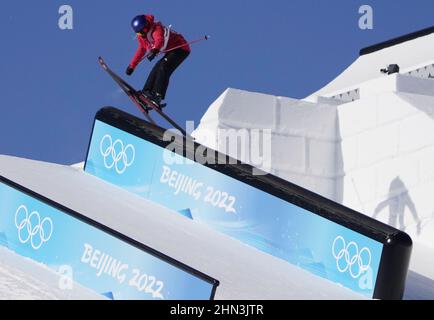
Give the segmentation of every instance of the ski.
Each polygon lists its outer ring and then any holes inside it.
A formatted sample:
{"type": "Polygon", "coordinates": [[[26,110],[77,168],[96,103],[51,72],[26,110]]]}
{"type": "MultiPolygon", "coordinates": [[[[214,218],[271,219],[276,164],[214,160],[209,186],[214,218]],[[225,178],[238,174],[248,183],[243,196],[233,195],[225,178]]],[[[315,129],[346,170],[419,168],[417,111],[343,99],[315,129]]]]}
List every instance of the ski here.
{"type": "Polygon", "coordinates": [[[147,111],[147,106],[142,104],[138,98],[138,95],[136,90],[131,86],[127,83],[114,72],[109,68],[102,57],[98,58],[99,63],[101,66],[111,77],[121,88],[128,96],[137,107],[145,116],[151,123],[156,124],[155,122],[149,114],[148,109],[147,111]]]}
{"type": "Polygon", "coordinates": [[[162,111],[158,104],[144,95],[143,94],[139,94],[138,96],[141,102],[145,104],[149,107],[150,107],[163,117],[165,120],[182,133],[182,135],[186,136],[186,132],[176,123],[162,111]]]}
{"type": "Polygon", "coordinates": [[[134,88],[109,68],[102,57],[99,57],[99,63],[101,66],[123,90],[140,110],[149,120],[151,123],[156,124],[149,114],[149,109],[154,110],[176,129],[180,131],[186,137],[186,131],[181,128],[181,127],[162,111],[157,103],[136,91],[134,88]]]}

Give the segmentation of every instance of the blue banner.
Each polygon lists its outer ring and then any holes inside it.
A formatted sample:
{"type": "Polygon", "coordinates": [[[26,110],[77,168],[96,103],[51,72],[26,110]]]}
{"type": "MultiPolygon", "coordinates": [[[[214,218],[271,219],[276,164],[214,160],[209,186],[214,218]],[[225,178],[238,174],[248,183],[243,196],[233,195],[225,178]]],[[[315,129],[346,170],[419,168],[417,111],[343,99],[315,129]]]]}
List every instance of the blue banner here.
{"type": "Polygon", "coordinates": [[[120,130],[101,121],[96,120],[85,169],[87,172],[145,198],[163,205],[178,212],[187,218],[195,220],[270,254],[369,297],[372,298],[383,248],[383,244],[361,234],[215,170],[171,152],[155,144],[120,130]]]}
{"type": "Polygon", "coordinates": [[[70,270],[70,279],[111,299],[176,300],[207,300],[212,298],[214,285],[198,276],[181,268],[173,263],[169,263],[160,257],[149,253],[144,249],[124,241],[58,209],[5,184],[0,183],[0,244],[7,247],[18,254],[44,264],[57,272],[61,270],[70,270]]]}

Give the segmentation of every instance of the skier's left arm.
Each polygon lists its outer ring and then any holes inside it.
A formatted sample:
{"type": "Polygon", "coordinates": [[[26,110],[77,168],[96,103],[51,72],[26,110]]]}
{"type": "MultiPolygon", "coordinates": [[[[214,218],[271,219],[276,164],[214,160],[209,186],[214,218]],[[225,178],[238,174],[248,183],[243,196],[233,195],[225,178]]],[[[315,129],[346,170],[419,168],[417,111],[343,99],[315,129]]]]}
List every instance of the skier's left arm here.
{"type": "Polygon", "coordinates": [[[130,68],[135,69],[142,60],[144,57],[146,53],[147,49],[140,44],[132,60],[129,65],[130,68]]]}

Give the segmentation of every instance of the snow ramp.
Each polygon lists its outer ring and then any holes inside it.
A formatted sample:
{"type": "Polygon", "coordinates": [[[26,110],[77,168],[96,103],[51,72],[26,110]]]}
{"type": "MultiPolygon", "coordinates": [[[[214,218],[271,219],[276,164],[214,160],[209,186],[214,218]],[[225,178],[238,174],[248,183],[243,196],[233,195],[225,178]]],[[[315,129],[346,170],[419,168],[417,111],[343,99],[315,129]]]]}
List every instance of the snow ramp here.
{"type": "MultiPolygon", "coordinates": [[[[108,188],[83,173],[71,168],[10,157],[1,157],[0,198],[0,245],[21,256],[32,260],[51,269],[60,276],[54,291],[67,292],[79,285],[110,299],[143,299],[200,300],[213,299],[218,281],[179,261],[147,245],[141,238],[140,234],[148,230],[143,224],[138,228],[134,215],[143,210],[148,210],[154,214],[160,215],[164,208],[139,204],[128,198],[122,198],[122,192],[108,188]],[[127,228],[132,228],[137,232],[132,232],[127,228]],[[133,209],[136,204],[138,209],[133,209]]],[[[2,267],[7,266],[7,254],[2,254],[2,267]]]]}

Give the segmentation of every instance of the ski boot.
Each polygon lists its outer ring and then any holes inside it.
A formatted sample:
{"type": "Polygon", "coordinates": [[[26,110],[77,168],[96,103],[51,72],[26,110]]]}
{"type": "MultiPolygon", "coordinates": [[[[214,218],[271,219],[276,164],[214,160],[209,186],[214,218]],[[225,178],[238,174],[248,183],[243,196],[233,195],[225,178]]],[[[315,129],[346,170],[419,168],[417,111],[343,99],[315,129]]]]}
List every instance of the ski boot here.
{"type": "Polygon", "coordinates": [[[160,94],[152,92],[146,90],[141,92],[145,97],[155,103],[157,107],[161,112],[163,108],[166,107],[167,104],[162,102],[162,97],[160,94]]]}
{"type": "Polygon", "coordinates": [[[145,102],[140,99],[140,95],[141,97],[142,95],[149,99],[142,91],[138,90],[137,92],[136,90],[136,98],[143,108],[144,108],[145,112],[149,114],[149,110],[150,112],[152,109],[152,107],[149,107],[145,102]]]}

